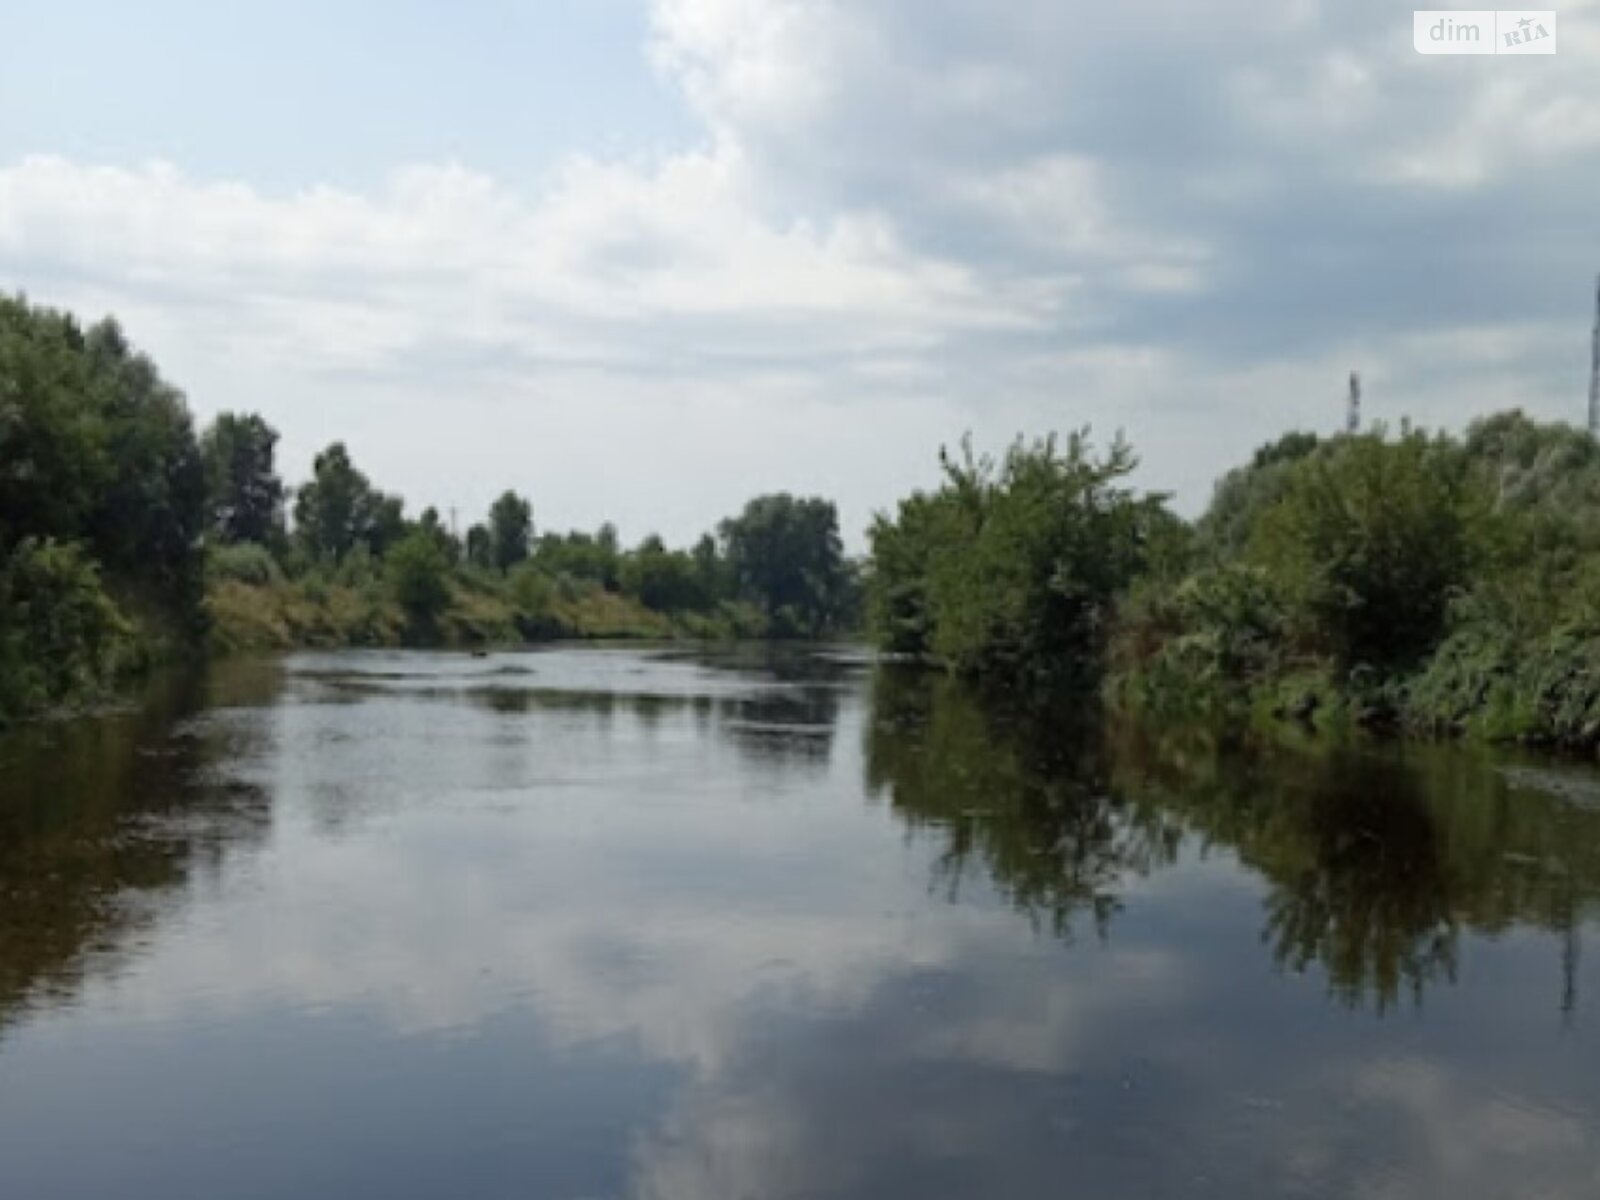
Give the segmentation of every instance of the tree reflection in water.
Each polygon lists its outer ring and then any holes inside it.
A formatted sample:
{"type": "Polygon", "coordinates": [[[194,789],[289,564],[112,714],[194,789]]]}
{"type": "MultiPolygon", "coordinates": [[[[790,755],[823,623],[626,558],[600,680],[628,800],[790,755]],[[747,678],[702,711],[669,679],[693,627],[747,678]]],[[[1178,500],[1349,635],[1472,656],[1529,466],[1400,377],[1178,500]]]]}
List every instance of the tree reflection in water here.
{"type": "Polygon", "coordinates": [[[1284,970],[1319,969],[1340,1002],[1385,1011],[1406,995],[1419,1004],[1427,987],[1455,980],[1463,929],[1487,935],[1525,926],[1561,934],[1560,1004],[1572,1012],[1582,922],[1600,897],[1600,807],[1583,799],[1587,776],[1559,769],[1528,770],[1459,747],[1393,746],[1364,741],[1285,743],[1280,736],[1151,725],[1101,718],[1081,707],[1022,711],[937,675],[886,668],[875,679],[866,751],[868,784],[907,824],[943,840],[935,882],[954,898],[965,881],[985,876],[1027,917],[1065,937],[1083,915],[1106,937],[1131,881],[1171,864],[1182,854],[1230,853],[1265,883],[1263,938],[1284,970]]]}
{"type": "Polygon", "coordinates": [[[270,825],[270,807],[265,789],[231,769],[259,755],[262,726],[229,720],[231,706],[264,702],[277,693],[278,673],[271,666],[245,664],[207,680],[189,672],[161,679],[138,706],[88,719],[37,723],[10,733],[0,747],[0,1027],[31,1004],[52,1005],[76,992],[90,956],[116,956],[158,915],[162,902],[198,876],[220,874],[226,858],[261,844],[270,825]]]}

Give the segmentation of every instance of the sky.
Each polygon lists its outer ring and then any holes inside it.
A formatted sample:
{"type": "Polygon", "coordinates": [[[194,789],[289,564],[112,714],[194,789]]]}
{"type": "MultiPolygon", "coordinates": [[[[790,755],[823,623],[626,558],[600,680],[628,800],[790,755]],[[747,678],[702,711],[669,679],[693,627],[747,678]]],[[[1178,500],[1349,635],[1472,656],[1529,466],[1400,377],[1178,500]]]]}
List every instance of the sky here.
{"type": "Polygon", "coordinates": [[[113,313],[205,421],[221,410],[259,411],[281,432],[280,469],[299,483],[318,448],[341,439],[378,486],[473,521],[508,486],[531,496],[539,528],[591,528],[612,519],[630,543],[652,532],[686,543],[759,492],[784,490],[836,498],[848,546],[861,550],[870,516],[938,478],[938,450],[970,433],[977,448],[1086,427],[1103,443],[1122,430],[1142,459],[1136,480],[1197,514],[1217,475],[1284,430],[1340,428],[1349,371],[1361,370],[1368,418],[1456,429],[1498,408],[1582,420],[1600,256],[1600,0],[1561,5],[1556,55],[1420,56],[1412,46],[1412,9],[1384,0],[1126,0],[1101,6],[1057,0],[368,0],[0,2],[0,288],[92,318],[113,313]]]}

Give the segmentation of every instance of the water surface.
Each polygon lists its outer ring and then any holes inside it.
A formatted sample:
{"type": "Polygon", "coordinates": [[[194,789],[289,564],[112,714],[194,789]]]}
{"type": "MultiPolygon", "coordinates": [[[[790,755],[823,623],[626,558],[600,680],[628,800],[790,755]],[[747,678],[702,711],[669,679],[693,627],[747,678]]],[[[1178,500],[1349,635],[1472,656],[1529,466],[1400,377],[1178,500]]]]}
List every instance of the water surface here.
{"type": "Polygon", "coordinates": [[[1441,748],[1268,742],[1000,709],[938,679],[866,666],[846,652],[562,650],[486,657],[408,653],[308,655],[169,682],[127,712],[21,730],[0,741],[0,1195],[24,1198],[320,1197],[769,1198],[1250,1197],[1585,1197],[1600,1195],[1600,968],[1586,951],[1600,921],[1600,774],[1586,767],[1441,748]]]}

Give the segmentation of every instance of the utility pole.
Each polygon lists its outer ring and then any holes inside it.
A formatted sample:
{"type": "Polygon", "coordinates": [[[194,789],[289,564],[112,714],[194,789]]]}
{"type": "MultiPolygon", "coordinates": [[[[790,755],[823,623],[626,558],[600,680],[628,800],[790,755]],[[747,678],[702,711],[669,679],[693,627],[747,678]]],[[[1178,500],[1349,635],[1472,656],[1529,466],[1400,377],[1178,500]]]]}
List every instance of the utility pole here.
{"type": "Polygon", "coordinates": [[[1596,320],[1593,334],[1591,376],[1588,403],[1588,428],[1591,436],[1600,436],[1600,277],[1597,277],[1596,300],[1596,320]]]}
{"type": "MultiPolygon", "coordinates": [[[[1360,428],[1361,392],[1360,377],[1358,371],[1351,371],[1349,379],[1349,394],[1346,425],[1346,432],[1351,435],[1358,433],[1360,428]]],[[[1600,347],[1600,341],[1597,341],[1597,347],[1600,347]]]]}

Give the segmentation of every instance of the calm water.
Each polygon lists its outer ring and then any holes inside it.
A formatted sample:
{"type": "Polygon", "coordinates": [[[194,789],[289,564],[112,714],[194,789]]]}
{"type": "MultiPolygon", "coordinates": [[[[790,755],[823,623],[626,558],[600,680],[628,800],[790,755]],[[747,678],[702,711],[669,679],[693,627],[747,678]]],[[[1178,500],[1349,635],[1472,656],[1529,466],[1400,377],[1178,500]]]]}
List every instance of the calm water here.
{"type": "Polygon", "coordinates": [[[6,1197],[755,1198],[1266,1197],[1585,1197],[1600,1191],[1600,773],[1446,749],[1262,745],[1129,727],[1075,730],[1069,718],[1015,720],[942,682],[827,657],[560,650],[516,655],[341,654],[227,667],[205,680],[172,683],[135,712],[27,730],[0,742],[0,1194],[6,1197]]]}

